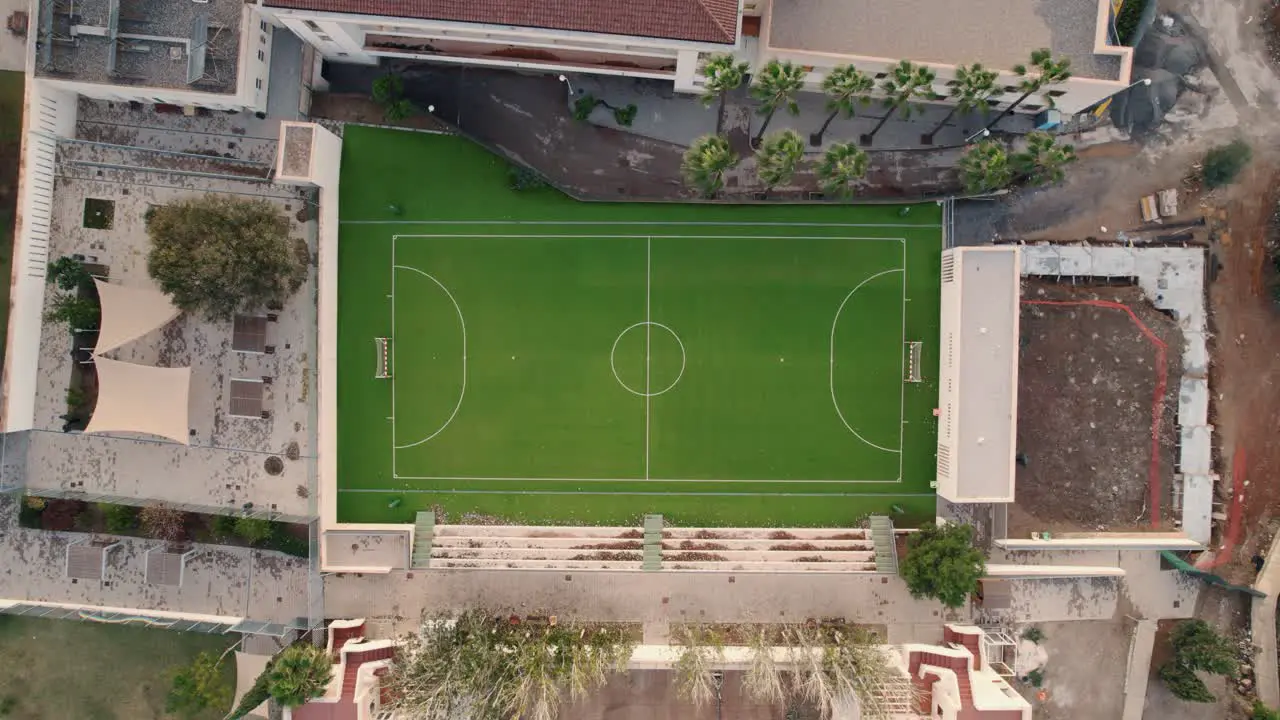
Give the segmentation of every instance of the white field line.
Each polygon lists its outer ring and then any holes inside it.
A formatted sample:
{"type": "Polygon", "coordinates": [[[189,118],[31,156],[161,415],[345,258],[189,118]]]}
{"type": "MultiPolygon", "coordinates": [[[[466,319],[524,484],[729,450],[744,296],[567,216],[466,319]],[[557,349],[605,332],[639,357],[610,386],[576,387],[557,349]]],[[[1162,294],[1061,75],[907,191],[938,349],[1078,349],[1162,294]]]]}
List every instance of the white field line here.
{"type": "MultiPolygon", "coordinates": [[[[704,478],[656,478],[652,477],[647,480],[653,483],[659,482],[678,483],[730,483],[735,484],[800,483],[823,484],[900,484],[902,479],[869,480],[847,479],[726,479],[704,478]]],[[[638,477],[608,478],[523,477],[452,476],[396,476],[400,480],[445,481],[502,481],[525,482],[534,481],[557,482],[593,483],[628,482],[644,482],[645,478],[638,477]]]]}
{"type": "Polygon", "coordinates": [[[567,496],[588,495],[611,496],[653,496],[657,497],[684,496],[733,497],[804,497],[827,498],[843,497],[860,498],[885,497],[897,498],[910,497],[935,497],[935,493],[804,493],[782,492],[771,493],[706,491],[702,492],[631,491],[609,492],[568,490],[498,490],[403,488],[345,488],[338,491],[346,493],[434,493],[500,495],[542,495],[567,496]]]}
{"type": "Polygon", "coordinates": [[[811,227],[846,228],[942,228],[940,223],[913,224],[909,223],[878,223],[862,224],[799,222],[758,222],[670,221],[592,221],[572,220],[566,221],[544,220],[535,221],[447,220],[343,220],[340,224],[363,225],[434,225],[457,226],[475,225],[510,226],[651,226],[730,227],[811,227]]]}
{"type": "MultiPolygon", "coordinates": [[[[878,272],[864,279],[847,294],[839,306],[833,319],[829,347],[829,387],[833,405],[841,422],[849,432],[865,444],[873,448],[884,452],[901,454],[901,446],[897,449],[886,448],[868,440],[852,427],[843,414],[835,392],[834,379],[836,361],[835,338],[840,316],[847,302],[860,290],[866,285],[880,277],[893,273],[905,273],[905,268],[896,268],[878,272]]],[[[900,440],[901,438],[901,422],[900,427],[900,440]]],[[[901,345],[898,350],[901,354],[901,345]]]]}
{"type": "Polygon", "coordinates": [[[453,304],[457,313],[461,328],[462,336],[462,385],[458,400],[451,414],[442,425],[429,435],[412,443],[397,445],[393,436],[393,445],[396,450],[412,448],[430,441],[444,431],[456,417],[462,405],[467,390],[467,339],[465,319],[456,299],[446,286],[433,276],[415,267],[397,265],[393,268],[417,273],[430,280],[440,287],[453,304]]]}
{"type": "Polygon", "coordinates": [[[651,394],[651,296],[651,238],[646,239],[646,291],[645,306],[646,356],[645,379],[645,446],[644,469],[645,480],[649,480],[650,470],[650,416],[651,394]]]}
{"type": "Polygon", "coordinates": [[[396,265],[395,256],[396,238],[393,234],[392,240],[390,273],[391,277],[391,360],[392,364],[391,373],[391,419],[392,423],[391,452],[391,477],[396,478],[396,422],[395,418],[396,396],[396,380],[399,370],[395,354],[398,343],[396,334],[395,313],[395,285],[396,265]]]}
{"type": "Polygon", "coordinates": [[[899,478],[903,476],[905,441],[905,419],[906,357],[907,293],[907,277],[908,267],[905,240],[902,244],[903,257],[902,262],[902,301],[901,305],[902,325],[902,342],[899,347],[900,355],[900,371],[899,375],[900,385],[899,442],[899,478]]]}
{"type": "Polygon", "coordinates": [[[698,235],[676,234],[669,235],[623,234],[565,234],[561,233],[535,234],[489,233],[444,233],[442,234],[396,234],[394,238],[407,239],[436,239],[499,238],[522,239],[643,239],[647,238],[700,240],[713,239],[725,239],[746,240],[757,239],[794,241],[803,240],[881,241],[896,242],[906,242],[904,237],[857,237],[828,235],[824,236],[808,235],[698,235]]]}

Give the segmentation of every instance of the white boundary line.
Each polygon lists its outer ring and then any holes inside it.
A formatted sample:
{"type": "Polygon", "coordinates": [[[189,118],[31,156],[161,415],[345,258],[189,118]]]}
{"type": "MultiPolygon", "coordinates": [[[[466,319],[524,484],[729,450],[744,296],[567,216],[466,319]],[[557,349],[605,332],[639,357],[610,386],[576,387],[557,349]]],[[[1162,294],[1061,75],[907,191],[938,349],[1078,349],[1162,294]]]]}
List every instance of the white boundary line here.
{"type": "Polygon", "coordinates": [[[651,414],[650,410],[651,402],[651,332],[652,328],[651,317],[651,252],[652,238],[646,238],[645,328],[646,335],[645,380],[645,437],[644,476],[647,481],[650,475],[650,424],[651,414]]]}
{"type": "Polygon", "coordinates": [[[907,421],[905,407],[906,373],[907,301],[907,275],[908,269],[906,245],[905,239],[902,244],[902,300],[901,305],[902,327],[902,341],[900,345],[900,371],[898,376],[900,380],[899,450],[899,478],[902,478],[905,465],[905,425],[907,421]]]}
{"type": "Polygon", "coordinates": [[[749,222],[675,221],[558,221],[550,220],[528,221],[450,220],[343,220],[341,224],[362,225],[440,225],[549,226],[671,226],[780,227],[878,228],[941,228],[940,224],[927,223],[923,224],[896,223],[862,224],[799,222],[749,222]]]}
{"type": "Polygon", "coordinates": [[[390,329],[392,347],[391,408],[392,438],[390,443],[391,447],[392,469],[391,478],[396,478],[396,423],[395,416],[396,380],[399,370],[396,360],[395,352],[398,344],[396,335],[395,312],[395,287],[396,265],[395,254],[396,240],[393,234],[391,245],[391,265],[390,269],[391,283],[391,331],[390,329]]]}
{"type": "Polygon", "coordinates": [[[339,493],[350,493],[365,494],[369,493],[466,494],[493,495],[549,495],[580,496],[584,495],[599,496],[656,496],[660,497],[683,496],[727,497],[799,497],[832,498],[842,497],[857,498],[880,498],[935,497],[937,493],[851,493],[814,493],[780,492],[771,493],[707,491],[699,492],[633,491],[612,492],[547,490],[485,490],[453,488],[439,489],[415,488],[340,488],[339,493]]]}
{"type": "MultiPolygon", "coordinates": [[[[401,476],[394,479],[401,480],[459,481],[568,482],[583,483],[646,482],[644,477],[598,478],[528,477],[455,476],[401,476]]],[[[900,483],[901,479],[881,480],[838,479],[734,479],[712,478],[672,478],[650,477],[647,482],[689,483],[725,483],[764,484],[768,483],[859,484],[875,483],[880,484],[893,484],[900,483]]]]}
{"type": "Polygon", "coordinates": [[[650,398],[662,395],[672,390],[682,378],[687,366],[687,351],[679,335],[668,326],[662,323],[641,321],[633,324],[624,329],[615,339],[610,352],[610,362],[611,370],[616,382],[627,392],[638,397],[645,397],[650,398]],[[651,386],[648,392],[639,391],[629,386],[621,377],[616,368],[615,356],[617,347],[623,337],[632,330],[641,326],[661,328],[674,338],[681,352],[682,360],[681,367],[675,379],[666,387],[656,392],[652,391],[651,386]]]}
{"type": "MultiPolygon", "coordinates": [[[[884,452],[901,454],[901,441],[898,449],[887,448],[869,441],[851,426],[843,414],[838,401],[834,385],[834,376],[836,363],[835,344],[835,338],[840,316],[847,302],[860,290],[866,285],[880,277],[894,273],[903,273],[905,285],[905,268],[894,268],[875,273],[865,278],[848,293],[840,304],[833,319],[829,347],[829,387],[833,405],[840,420],[847,430],[863,443],[873,448],[884,452]]],[[[900,396],[900,427],[904,411],[900,396]]],[[[905,306],[901,310],[905,318],[905,306]]]]}
{"type": "MultiPolygon", "coordinates": [[[[392,234],[392,279],[394,297],[394,271],[397,266],[424,275],[441,287],[454,303],[464,328],[464,396],[466,379],[465,326],[460,307],[448,289],[435,278],[415,267],[394,265],[396,242],[402,238],[473,238],[646,239],[646,424],[645,481],[663,482],[784,483],[828,483],[891,484],[902,483],[903,453],[876,445],[863,438],[848,425],[838,407],[836,409],[847,429],[870,447],[899,454],[898,478],[890,480],[834,480],[778,479],[747,480],[651,478],[649,472],[649,358],[651,243],[653,238],[691,239],[745,239],[883,241],[895,241],[901,243],[904,267],[883,271],[863,280],[850,294],[875,277],[892,272],[903,272],[903,302],[901,306],[904,344],[906,335],[906,237],[859,237],[828,235],[812,236],[777,235],[680,235],[516,234],[473,234],[445,233],[441,234],[392,234]]],[[[564,221],[349,221],[349,224],[498,225],[579,225],[592,226],[615,225],[733,226],[924,228],[934,228],[937,224],[875,224],[683,222],[564,221]]],[[[420,445],[439,435],[453,420],[461,406],[462,396],[446,424],[430,436],[410,445],[396,446],[394,436],[394,303],[393,296],[393,454],[392,478],[398,480],[439,480],[587,482],[636,482],[641,478],[545,478],[454,476],[400,476],[395,474],[395,451],[420,445]]],[[[900,448],[904,441],[905,401],[905,384],[900,391],[900,448]]],[[[729,495],[750,493],[688,493],[696,495],[729,495]]],[[[600,493],[605,494],[666,494],[662,493],[600,493]]],[[[411,492],[433,492],[429,490],[400,489],[411,492]]],[[[579,493],[554,491],[546,494],[575,494],[579,493]]],[[[350,489],[341,491],[358,492],[362,490],[350,489]]],[[[506,491],[473,491],[481,493],[506,491]]],[[[900,358],[900,368],[906,359],[900,358]]],[[[760,496],[780,494],[768,493],[760,496]]]]}
{"type": "Polygon", "coordinates": [[[430,280],[440,287],[452,302],[459,318],[462,335],[462,385],[458,400],[451,414],[441,426],[429,435],[413,443],[397,445],[394,435],[392,440],[393,446],[393,451],[415,447],[424,444],[440,434],[449,426],[456,417],[463,403],[467,387],[467,339],[465,319],[458,302],[446,286],[433,276],[415,267],[410,266],[394,265],[392,270],[405,270],[417,273],[430,280]]]}

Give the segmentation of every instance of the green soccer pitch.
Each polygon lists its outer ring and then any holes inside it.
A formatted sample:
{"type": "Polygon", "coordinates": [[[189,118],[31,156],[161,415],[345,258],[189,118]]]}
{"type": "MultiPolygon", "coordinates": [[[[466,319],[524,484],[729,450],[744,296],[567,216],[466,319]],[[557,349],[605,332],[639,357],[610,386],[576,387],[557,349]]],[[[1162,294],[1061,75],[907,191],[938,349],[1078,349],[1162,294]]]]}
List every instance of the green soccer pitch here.
{"type": "Polygon", "coordinates": [[[368,523],[411,522],[415,511],[441,505],[452,517],[471,512],[523,523],[636,524],[644,513],[663,513],[671,524],[722,526],[847,526],[868,513],[897,513],[907,525],[933,516],[936,431],[941,214],[937,206],[745,206],[579,203],[549,189],[509,191],[505,163],[463,139],[349,126],[345,131],[341,180],[338,312],[338,521],[368,523]],[[909,381],[912,343],[919,342],[919,382],[909,381]]]}

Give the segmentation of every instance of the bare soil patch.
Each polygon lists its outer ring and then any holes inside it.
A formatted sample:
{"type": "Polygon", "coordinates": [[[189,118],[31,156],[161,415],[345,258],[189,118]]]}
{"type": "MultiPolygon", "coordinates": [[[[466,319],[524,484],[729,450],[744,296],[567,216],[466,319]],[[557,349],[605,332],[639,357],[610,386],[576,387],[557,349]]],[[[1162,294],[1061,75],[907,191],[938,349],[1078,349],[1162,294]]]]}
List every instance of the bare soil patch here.
{"type": "Polygon", "coordinates": [[[1173,480],[1178,380],[1181,374],[1182,336],[1174,320],[1151,305],[1140,288],[1077,285],[1036,280],[1025,282],[1021,320],[1018,435],[1019,464],[1016,481],[1016,505],[1009,514],[1010,534],[1017,536],[1036,530],[1063,531],[1136,530],[1152,528],[1151,476],[1154,462],[1161,527],[1170,525],[1169,491],[1173,480]],[[1157,344],[1143,332],[1134,317],[1165,345],[1163,392],[1155,398],[1160,381],[1157,344]],[[1158,445],[1153,458],[1152,425],[1159,416],[1158,445]],[[1096,301],[1120,304],[1121,308],[1084,305],[1096,301]]]}

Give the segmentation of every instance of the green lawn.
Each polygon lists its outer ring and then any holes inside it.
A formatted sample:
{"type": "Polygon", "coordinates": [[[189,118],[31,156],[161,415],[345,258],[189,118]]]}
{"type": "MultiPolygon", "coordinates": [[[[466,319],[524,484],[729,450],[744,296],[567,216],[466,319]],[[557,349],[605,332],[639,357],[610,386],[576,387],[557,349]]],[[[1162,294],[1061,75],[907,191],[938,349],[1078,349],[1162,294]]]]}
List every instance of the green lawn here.
{"type": "Polygon", "coordinates": [[[504,164],[462,139],[348,127],[342,174],[339,298],[339,520],[349,522],[399,522],[432,505],[532,522],[633,523],[645,512],[661,512],[678,525],[847,525],[866,513],[902,509],[913,521],[932,515],[936,388],[928,376],[937,363],[939,216],[937,206],[893,207],[722,206],[578,203],[551,191],[507,191],[504,164]],[[904,340],[924,340],[925,383],[903,383],[904,340]],[[376,337],[393,337],[392,380],[376,379],[376,337]]]}
{"type": "MultiPolygon", "coordinates": [[[[7,720],[145,720],[171,717],[164,712],[165,699],[170,686],[169,672],[188,663],[202,650],[220,655],[235,639],[230,636],[183,633],[165,630],[0,615],[0,656],[5,664],[0,676],[0,711],[0,718],[7,720]]],[[[224,677],[229,687],[234,689],[234,657],[223,660],[224,677]]],[[[205,713],[194,720],[219,720],[230,708],[205,713]]]]}

